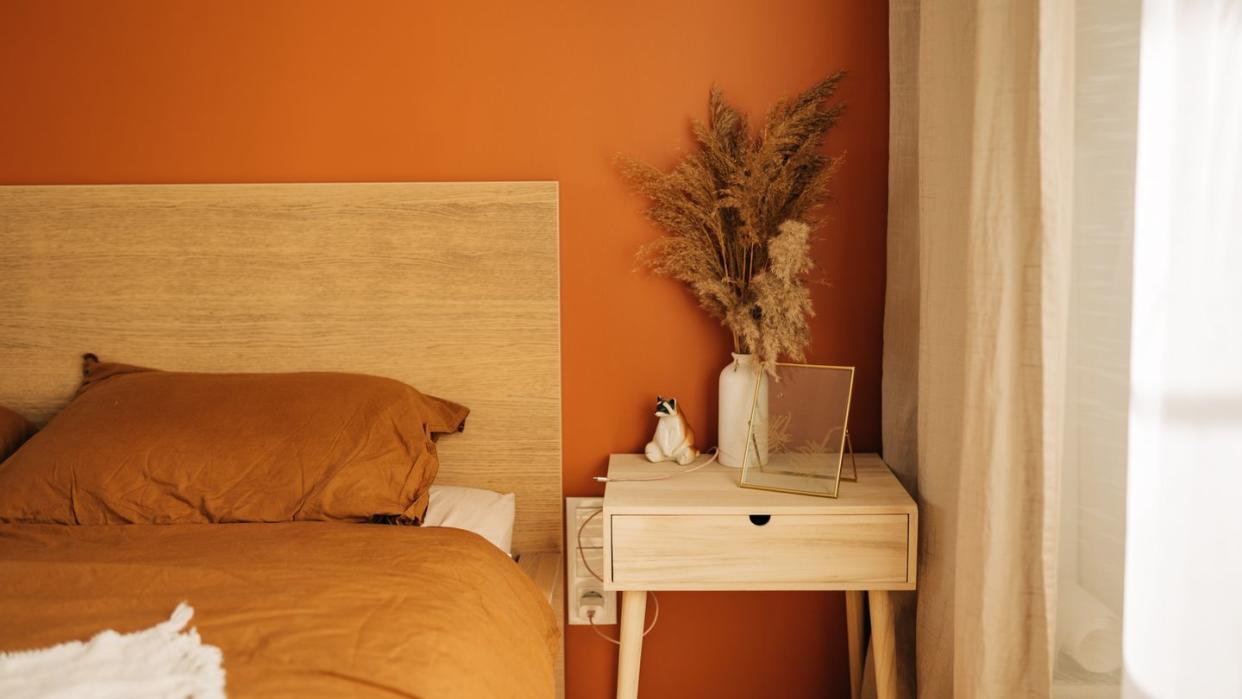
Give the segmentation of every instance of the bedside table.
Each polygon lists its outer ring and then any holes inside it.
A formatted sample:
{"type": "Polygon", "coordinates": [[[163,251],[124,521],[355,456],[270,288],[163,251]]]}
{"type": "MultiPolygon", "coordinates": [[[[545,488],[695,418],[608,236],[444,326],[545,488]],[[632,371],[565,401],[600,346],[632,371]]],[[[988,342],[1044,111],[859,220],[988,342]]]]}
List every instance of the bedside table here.
{"type": "Polygon", "coordinates": [[[684,471],[675,463],[650,464],[641,454],[613,454],[610,461],[606,486],[603,509],[604,589],[622,592],[617,699],[637,698],[643,629],[648,591],[779,590],[845,590],[852,695],[860,696],[863,658],[862,636],[864,595],[869,597],[878,698],[895,698],[897,684],[892,610],[888,591],[916,589],[917,507],[888,468],[875,454],[857,454],[858,482],[842,482],[839,499],[739,488],[740,470],[712,464],[696,471],[657,481],[624,481],[684,471]]]}

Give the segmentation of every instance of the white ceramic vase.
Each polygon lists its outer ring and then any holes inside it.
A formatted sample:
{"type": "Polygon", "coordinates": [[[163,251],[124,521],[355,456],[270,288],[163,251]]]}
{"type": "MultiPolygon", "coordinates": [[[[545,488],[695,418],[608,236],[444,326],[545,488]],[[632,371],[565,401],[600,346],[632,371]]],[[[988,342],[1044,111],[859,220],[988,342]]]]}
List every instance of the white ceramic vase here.
{"type": "Polygon", "coordinates": [[[767,457],[768,413],[768,377],[751,355],[734,353],[732,362],[720,372],[719,382],[718,423],[718,462],[725,466],[739,468],[743,465],[753,406],[755,423],[754,428],[755,437],[749,445],[751,463],[766,463],[767,457]],[[759,400],[755,401],[756,381],[758,377],[759,400]]]}

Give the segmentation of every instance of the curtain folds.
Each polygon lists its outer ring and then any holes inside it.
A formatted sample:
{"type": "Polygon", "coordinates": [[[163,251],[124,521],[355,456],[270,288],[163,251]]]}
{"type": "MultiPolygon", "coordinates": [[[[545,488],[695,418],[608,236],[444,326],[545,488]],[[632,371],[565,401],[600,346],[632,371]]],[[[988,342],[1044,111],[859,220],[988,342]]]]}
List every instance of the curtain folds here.
{"type": "Polygon", "coordinates": [[[1047,697],[1051,679],[1055,601],[1058,482],[1063,422],[1073,163],[1073,8],[1070,2],[940,2],[890,1],[890,192],[884,362],[884,455],[920,501],[921,543],[917,611],[913,616],[914,663],[904,684],[924,697],[1047,697]]]}

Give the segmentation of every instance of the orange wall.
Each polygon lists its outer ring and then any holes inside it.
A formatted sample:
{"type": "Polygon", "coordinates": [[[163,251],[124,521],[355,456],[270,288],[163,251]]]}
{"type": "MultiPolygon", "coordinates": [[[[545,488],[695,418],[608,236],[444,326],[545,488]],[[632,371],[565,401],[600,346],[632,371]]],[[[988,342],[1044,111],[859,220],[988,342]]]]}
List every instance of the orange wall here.
{"type": "MultiPolygon", "coordinates": [[[[540,179],[561,181],[565,493],[601,493],[589,476],[602,472],[608,452],[639,450],[653,427],[649,409],[655,393],[678,396],[701,435],[713,440],[714,378],[728,356],[727,336],[675,284],[633,272],[637,245],[655,235],[610,164],[620,151],[666,166],[689,144],[686,118],[704,115],[706,91],[714,80],[752,115],[839,67],[851,71],[841,92],[850,110],[828,142],[832,152],[847,152],[828,226],[814,250],[828,284],[816,286],[813,361],[859,366],[852,428],[858,448],[877,449],[886,190],[887,72],[886,2],[863,0],[789,0],[345,2],[6,1],[0,4],[0,183],[117,183],[540,179]]],[[[661,620],[645,643],[643,697],[847,696],[842,597],[829,593],[661,594],[661,620]]],[[[615,670],[615,648],[578,626],[568,630],[567,675],[570,697],[609,697],[615,670]]]]}

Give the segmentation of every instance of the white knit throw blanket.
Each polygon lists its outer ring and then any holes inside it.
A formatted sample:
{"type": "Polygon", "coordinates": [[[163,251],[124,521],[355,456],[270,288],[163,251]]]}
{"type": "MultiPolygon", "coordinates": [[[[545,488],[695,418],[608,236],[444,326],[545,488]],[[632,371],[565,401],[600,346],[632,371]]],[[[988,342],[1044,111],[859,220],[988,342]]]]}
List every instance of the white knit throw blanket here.
{"type": "Polygon", "coordinates": [[[86,642],[74,641],[43,649],[0,654],[0,696],[9,699],[74,699],[168,698],[223,699],[225,695],[221,650],[202,643],[196,629],[183,630],[193,615],[193,609],[184,602],[177,606],[169,620],[145,630],[124,634],[109,630],[102,631],[86,642]]]}

